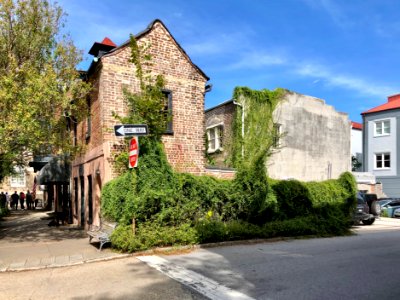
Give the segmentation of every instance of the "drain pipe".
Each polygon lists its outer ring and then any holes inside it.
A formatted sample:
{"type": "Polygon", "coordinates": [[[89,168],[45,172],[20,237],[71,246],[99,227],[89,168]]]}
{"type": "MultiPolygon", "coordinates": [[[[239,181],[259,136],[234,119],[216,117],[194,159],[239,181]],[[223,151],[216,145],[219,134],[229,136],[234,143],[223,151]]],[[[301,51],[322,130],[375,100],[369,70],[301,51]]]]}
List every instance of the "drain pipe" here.
{"type": "Polygon", "coordinates": [[[244,141],[244,127],[245,111],[244,104],[239,103],[234,100],[233,99],[233,104],[238,106],[242,108],[241,120],[242,142],[241,149],[242,159],[244,156],[244,145],[243,147],[244,141]]]}

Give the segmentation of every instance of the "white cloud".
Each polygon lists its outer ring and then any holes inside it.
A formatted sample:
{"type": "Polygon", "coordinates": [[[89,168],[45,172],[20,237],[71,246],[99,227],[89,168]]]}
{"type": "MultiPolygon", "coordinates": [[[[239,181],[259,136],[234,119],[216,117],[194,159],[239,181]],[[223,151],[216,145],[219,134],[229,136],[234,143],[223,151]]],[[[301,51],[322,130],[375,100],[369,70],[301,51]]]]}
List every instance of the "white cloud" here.
{"type": "Polygon", "coordinates": [[[345,12],[345,6],[338,7],[337,3],[331,0],[303,0],[308,6],[314,9],[318,9],[324,11],[332,20],[336,25],[342,28],[346,28],[354,24],[354,21],[350,18],[349,18],[345,12]]]}
{"type": "Polygon", "coordinates": [[[335,73],[331,71],[327,68],[323,66],[310,63],[306,63],[306,64],[294,66],[295,73],[302,76],[307,77],[311,77],[319,79],[323,79],[324,83],[330,86],[345,88],[351,90],[353,90],[361,94],[380,97],[385,97],[388,95],[393,94],[396,90],[396,88],[384,85],[380,85],[376,83],[370,82],[364,79],[347,75],[339,74],[335,73]]]}
{"type": "Polygon", "coordinates": [[[184,46],[188,53],[192,55],[207,55],[211,54],[216,55],[216,54],[231,55],[232,53],[236,53],[241,52],[248,48],[252,43],[250,37],[254,34],[252,30],[248,28],[243,28],[239,31],[232,31],[218,32],[211,28],[208,29],[214,33],[211,36],[206,33],[200,33],[195,37],[191,31],[190,35],[185,39],[187,40],[184,46]],[[189,42],[193,40],[196,42],[189,42]]]}
{"type": "Polygon", "coordinates": [[[253,53],[248,53],[244,54],[242,58],[238,61],[228,66],[227,69],[255,69],[262,68],[266,66],[279,65],[287,65],[287,59],[280,55],[271,54],[255,52],[251,52],[253,53]]]}

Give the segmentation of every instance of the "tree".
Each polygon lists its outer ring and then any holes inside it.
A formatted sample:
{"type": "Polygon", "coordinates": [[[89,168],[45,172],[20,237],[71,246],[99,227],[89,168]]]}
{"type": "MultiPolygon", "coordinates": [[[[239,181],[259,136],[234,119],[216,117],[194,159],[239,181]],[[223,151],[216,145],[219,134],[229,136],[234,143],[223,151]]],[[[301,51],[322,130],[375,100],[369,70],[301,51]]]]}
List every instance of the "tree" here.
{"type": "Polygon", "coordinates": [[[0,0],[0,153],[0,179],[9,174],[14,164],[22,164],[26,153],[44,154],[69,153],[73,154],[74,149],[71,145],[67,126],[66,117],[73,115],[78,121],[88,109],[82,109],[86,105],[86,97],[90,86],[80,79],[76,66],[81,60],[82,56],[73,43],[68,35],[62,34],[61,30],[64,25],[65,15],[59,6],[46,0],[0,0]]]}
{"type": "Polygon", "coordinates": [[[352,171],[356,171],[360,169],[362,165],[361,161],[360,163],[356,156],[351,155],[353,156],[351,157],[352,163],[352,171]]]}

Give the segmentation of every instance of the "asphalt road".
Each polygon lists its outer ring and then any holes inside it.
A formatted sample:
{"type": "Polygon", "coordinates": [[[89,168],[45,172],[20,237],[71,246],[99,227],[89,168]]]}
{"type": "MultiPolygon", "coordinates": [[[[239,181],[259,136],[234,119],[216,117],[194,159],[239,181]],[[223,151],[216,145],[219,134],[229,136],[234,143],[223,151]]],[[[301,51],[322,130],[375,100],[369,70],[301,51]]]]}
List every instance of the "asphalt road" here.
{"type": "Polygon", "coordinates": [[[344,237],[280,241],[199,249],[187,254],[175,255],[128,257],[58,268],[50,268],[32,271],[10,272],[0,273],[0,299],[192,299],[196,300],[213,299],[221,300],[278,299],[400,299],[400,220],[378,220],[373,226],[361,226],[355,229],[357,235],[344,237]]]}
{"type": "Polygon", "coordinates": [[[343,237],[285,241],[247,245],[242,245],[202,249],[185,255],[163,256],[170,268],[178,267],[183,268],[239,293],[242,298],[250,297],[256,299],[400,299],[400,219],[399,220],[377,221],[373,226],[361,226],[355,229],[358,235],[343,237]]]}
{"type": "Polygon", "coordinates": [[[36,299],[40,300],[47,299],[115,299],[156,300],[160,299],[193,300],[205,300],[203,296],[174,280],[167,277],[137,260],[135,257],[124,258],[66,267],[42,269],[38,270],[0,273],[0,299],[4,300],[19,299],[36,299]]]}

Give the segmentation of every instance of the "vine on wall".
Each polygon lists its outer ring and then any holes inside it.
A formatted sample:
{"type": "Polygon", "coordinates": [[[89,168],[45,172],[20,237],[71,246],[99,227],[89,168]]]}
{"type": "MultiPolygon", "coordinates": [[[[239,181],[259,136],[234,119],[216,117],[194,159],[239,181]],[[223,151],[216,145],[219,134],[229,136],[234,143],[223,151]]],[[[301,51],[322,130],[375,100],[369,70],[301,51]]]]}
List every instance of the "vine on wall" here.
{"type": "Polygon", "coordinates": [[[240,105],[236,111],[233,122],[232,127],[231,159],[233,166],[237,168],[249,167],[256,162],[259,163],[265,163],[267,159],[272,153],[274,142],[278,138],[274,128],[273,112],[286,92],[286,90],[279,88],[272,91],[267,89],[257,90],[253,90],[247,87],[235,87],[233,95],[233,99],[240,105]],[[244,124],[242,124],[242,114],[244,114],[244,124]],[[244,133],[241,131],[244,125],[244,133]]]}

